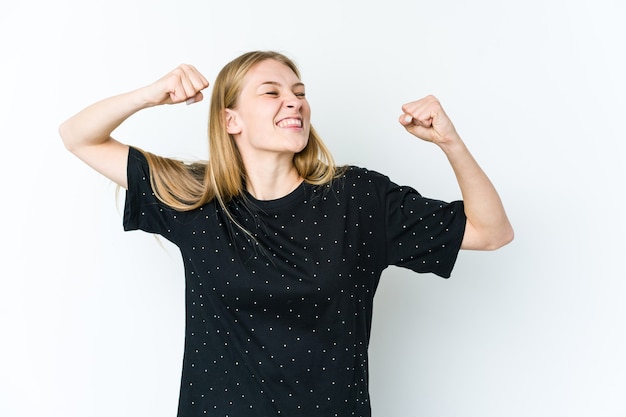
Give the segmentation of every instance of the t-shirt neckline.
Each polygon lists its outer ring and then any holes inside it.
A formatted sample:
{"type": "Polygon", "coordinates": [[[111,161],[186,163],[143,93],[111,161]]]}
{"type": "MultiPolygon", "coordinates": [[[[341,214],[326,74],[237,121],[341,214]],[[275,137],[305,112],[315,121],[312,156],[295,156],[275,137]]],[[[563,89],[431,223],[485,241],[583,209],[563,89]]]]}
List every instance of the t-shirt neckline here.
{"type": "Polygon", "coordinates": [[[246,190],[244,193],[245,199],[249,201],[254,205],[260,208],[265,210],[270,209],[274,209],[283,207],[291,205],[297,202],[302,202],[305,192],[306,182],[302,181],[295,189],[286,195],[282,197],[276,199],[266,200],[261,200],[257,199],[250,193],[246,190]]]}

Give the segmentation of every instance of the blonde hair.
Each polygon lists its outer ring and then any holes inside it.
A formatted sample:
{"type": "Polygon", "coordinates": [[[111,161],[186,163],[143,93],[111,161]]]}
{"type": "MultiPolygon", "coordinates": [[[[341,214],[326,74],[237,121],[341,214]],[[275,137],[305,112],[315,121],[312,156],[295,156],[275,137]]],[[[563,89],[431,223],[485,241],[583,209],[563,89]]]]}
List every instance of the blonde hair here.
{"type": "MultiPolygon", "coordinates": [[[[231,199],[243,195],[246,177],[246,173],[240,153],[233,139],[226,129],[225,118],[225,110],[236,108],[241,90],[243,78],[254,65],[266,60],[275,60],[287,66],[300,78],[300,73],[294,62],[283,54],[273,51],[252,51],[235,58],[222,69],[214,82],[210,106],[208,131],[209,151],[209,162],[185,163],[179,160],[162,157],[140,150],[146,156],[150,169],[150,180],[155,194],[160,201],[172,208],[181,211],[193,210],[215,199],[234,223],[226,205],[231,199]]],[[[311,125],[307,146],[302,151],[294,155],[293,162],[296,169],[305,182],[316,185],[327,184],[342,173],[342,168],[336,167],[331,153],[311,125]]]]}

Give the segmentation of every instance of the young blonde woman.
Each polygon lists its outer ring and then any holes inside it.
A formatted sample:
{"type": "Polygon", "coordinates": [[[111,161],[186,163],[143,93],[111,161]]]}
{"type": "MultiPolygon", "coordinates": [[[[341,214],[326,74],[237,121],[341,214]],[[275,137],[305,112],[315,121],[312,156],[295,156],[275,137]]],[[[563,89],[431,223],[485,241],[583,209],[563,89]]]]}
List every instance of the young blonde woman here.
{"type": "Polygon", "coordinates": [[[380,173],[354,166],[338,167],[310,122],[310,109],[298,68],[287,56],[271,51],[255,51],[239,56],[224,67],[214,82],[209,117],[209,161],[190,164],[152,154],[111,138],[112,132],[135,112],[157,105],[200,102],[209,83],[192,65],[182,65],[150,85],[102,100],[84,109],[62,124],[59,131],[67,149],[94,169],[127,190],[123,223],[125,230],[140,230],[161,235],[180,247],[185,268],[186,290],[186,337],[179,404],[179,417],[204,416],[371,416],[368,389],[368,348],[374,295],[382,271],[391,264],[449,278],[460,249],[494,250],[512,241],[513,232],[497,192],[465,146],[437,99],[431,96],[403,105],[399,121],[410,134],[441,147],[453,168],[462,193],[462,201],[447,202],[426,198],[410,187],[399,186],[380,173]]]}

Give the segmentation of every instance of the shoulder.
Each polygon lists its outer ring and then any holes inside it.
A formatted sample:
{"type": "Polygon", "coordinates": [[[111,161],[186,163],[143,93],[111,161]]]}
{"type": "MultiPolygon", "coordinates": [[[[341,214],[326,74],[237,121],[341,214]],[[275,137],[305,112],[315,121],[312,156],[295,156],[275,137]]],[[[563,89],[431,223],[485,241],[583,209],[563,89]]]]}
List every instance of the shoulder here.
{"type": "Polygon", "coordinates": [[[349,181],[366,182],[381,182],[386,183],[390,182],[389,177],[377,171],[369,169],[364,167],[352,165],[348,165],[344,167],[343,176],[339,177],[349,181]]]}
{"type": "Polygon", "coordinates": [[[129,159],[133,159],[141,161],[146,161],[146,157],[144,153],[145,152],[138,148],[133,146],[129,146],[129,159]]]}
{"type": "Polygon", "coordinates": [[[127,179],[129,189],[132,185],[136,185],[141,180],[145,180],[150,174],[150,167],[146,155],[139,149],[133,146],[129,146],[127,165],[127,179]]]}
{"type": "Polygon", "coordinates": [[[334,190],[335,193],[345,192],[352,199],[369,199],[375,196],[377,200],[384,199],[388,191],[394,185],[387,176],[377,171],[369,169],[365,167],[352,165],[347,165],[342,168],[341,174],[334,180],[332,184],[327,184],[325,188],[334,190]]]}
{"type": "Polygon", "coordinates": [[[335,183],[340,183],[346,188],[351,188],[363,191],[365,193],[370,193],[383,194],[387,192],[389,188],[394,186],[389,177],[377,171],[369,169],[365,167],[352,165],[344,166],[344,170],[342,174],[335,183]]]}
{"type": "Polygon", "coordinates": [[[147,169],[149,164],[145,153],[140,149],[129,145],[128,162],[129,167],[141,167],[147,169]]]}

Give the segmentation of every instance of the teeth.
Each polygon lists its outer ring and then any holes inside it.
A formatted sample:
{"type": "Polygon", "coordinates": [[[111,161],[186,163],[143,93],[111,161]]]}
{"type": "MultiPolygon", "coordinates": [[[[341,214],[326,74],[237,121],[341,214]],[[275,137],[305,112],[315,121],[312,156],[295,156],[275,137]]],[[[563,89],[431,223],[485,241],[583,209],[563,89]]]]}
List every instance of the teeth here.
{"type": "Polygon", "coordinates": [[[301,124],[302,126],[301,120],[297,119],[283,119],[285,120],[281,120],[277,125],[280,127],[293,127],[291,126],[301,127],[301,124]]]}

